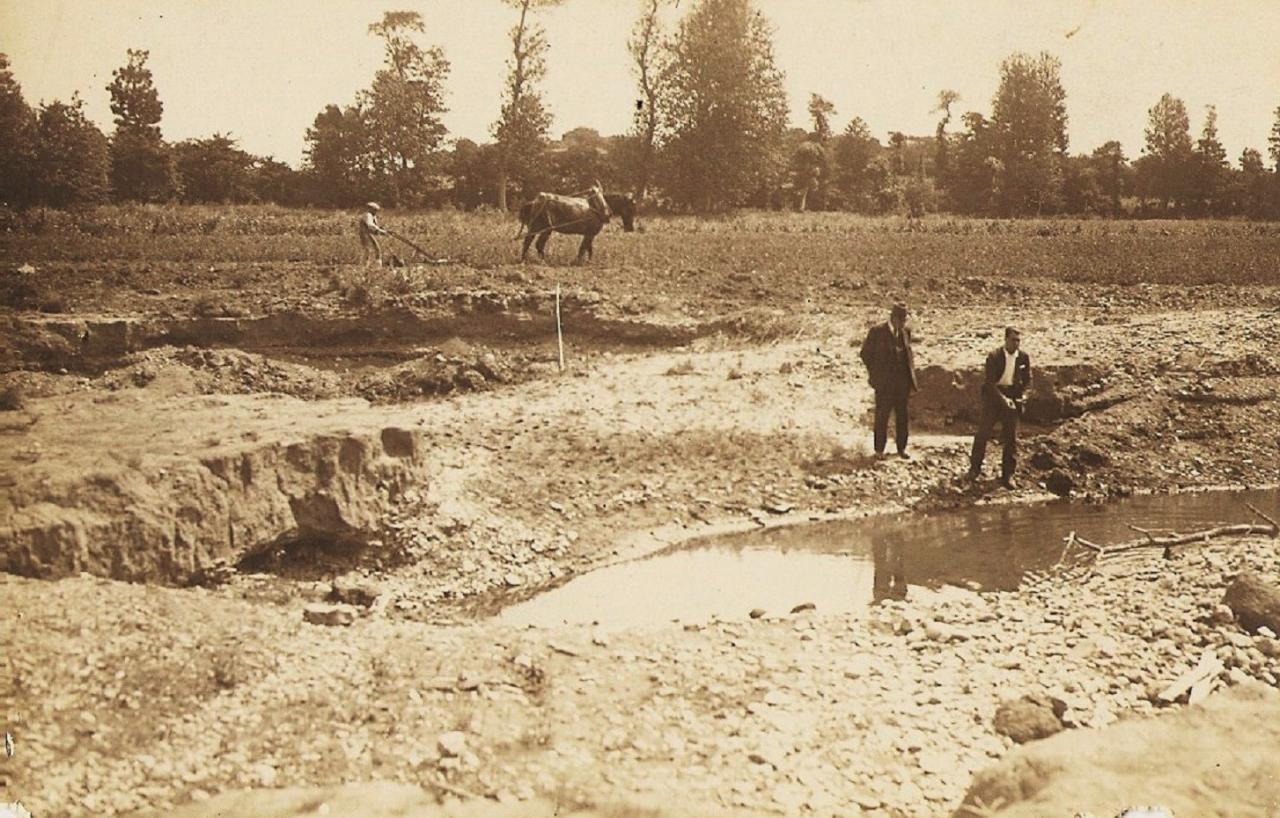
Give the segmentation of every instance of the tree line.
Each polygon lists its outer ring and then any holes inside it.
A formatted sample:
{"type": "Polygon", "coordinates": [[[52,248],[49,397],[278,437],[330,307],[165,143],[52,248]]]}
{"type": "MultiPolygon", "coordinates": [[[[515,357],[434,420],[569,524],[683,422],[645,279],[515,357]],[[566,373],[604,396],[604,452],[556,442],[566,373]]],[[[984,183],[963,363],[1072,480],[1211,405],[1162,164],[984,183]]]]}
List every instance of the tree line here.
{"type": "Polygon", "coordinates": [[[1069,153],[1067,108],[1059,60],[1050,54],[1012,54],[999,65],[1000,82],[989,112],[958,112],[959,94],[946,88],[938,93],[936,133],[925,137],[892,132],[883,144],[856,115],[837,133],[835,105],[817,93],[810,95],[807,127],[789,127],[783,74],[774,58],[771,26],[750,0],[695,0],[669,31],[663,21],[673,0],[639,0],[639,14],[626,44],[637,84],[633,124],[626,134],[603,136],[589,127],[569,130],[558,140],[550,139],[552,116],[542,96],[549,42],[539,13],[565,0],[503,0],[513,13],[505,82],[488,142],[449,138],[443,121],[450,64],[442,49],[427,42],[426,21],[415,11],[390,11],[367,28],[383,45],[383,62],[367,86],[348,102],[326,105],[305,132],[306,156],[301,168],[248,153],[227,132],[170,144],[161,134],[163,107],[144,50],[130,50],[108,86],[115,129],[109,137],[86,118],[80,96],[30,107],[0,53],[0,200],[13,205],[69,206],[107,201],[256,202],[345,208],[374,197],[397,207],[508,208],[541,190],[576,192],[596,180],[673,211],[714,212],[743,206],[919,215],[933,210],[975,215],[1228,216],[1280,219],[1280,106],[1267,139],[1267,155],[1250,147],[1232,165],[1218,137],[1215,108],[1207,105],[1198,139],[1193,139],[1185,103],[1167,93],[1150,108],[1141,155],[1130,159],[1116,140],[1083,154],[1069,153]]]}

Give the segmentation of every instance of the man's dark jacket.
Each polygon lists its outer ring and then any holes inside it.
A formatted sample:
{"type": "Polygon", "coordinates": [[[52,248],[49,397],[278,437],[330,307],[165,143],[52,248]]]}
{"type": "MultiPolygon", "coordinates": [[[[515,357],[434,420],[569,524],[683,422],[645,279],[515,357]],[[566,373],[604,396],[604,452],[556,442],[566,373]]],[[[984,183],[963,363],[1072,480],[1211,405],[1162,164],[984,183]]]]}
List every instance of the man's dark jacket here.
{"type": "Polygon", "coordinates": [[[902,342],[905,348],[905,367],[898,359],[892,326],[888,322],[871,327],[861,347],[860,356],[867,368],[871,387],[878,391],[914,391],[918,388],[915,371],[910,329],[904,326],[902,330],[902,342]]]}
{"type": "MultiPolygon", "coordinates": [[[[1029,355],[1020,349],[1016,354],[1013,385],[1004,389],[1005,396],[1021,401],[1030,385],[1032,377],[1029,355]]],[[[1006,361],[1004,345],[1001,345],[987,356],[985,364],[985,379],[982,389],[984,397],[994,397],[996,386],[1003,375],[1006,361]]]]}

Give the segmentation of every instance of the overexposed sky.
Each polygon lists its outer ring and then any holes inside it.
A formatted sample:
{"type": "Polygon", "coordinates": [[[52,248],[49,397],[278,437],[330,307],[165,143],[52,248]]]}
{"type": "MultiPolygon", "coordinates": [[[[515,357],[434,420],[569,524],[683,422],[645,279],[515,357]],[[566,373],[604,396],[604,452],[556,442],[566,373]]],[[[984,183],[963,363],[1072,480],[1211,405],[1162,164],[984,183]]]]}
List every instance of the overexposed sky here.
{"type": "MultiPolygon", "coordinates": [[[[1146,112],[1166,90],[1186,101],[1196,137],[1206,104],[1217,104],[1220,136],[1234,164],[1244,146],[1263,150],[1280,98],[1280,0],[756,0],[774,26],[777,61],[785,73],[794,124],[806,126],[809,92],[818,92],[835,102],[837,129],[858,114],[882,140],[890,130],[932,135],[937,117],[930,112],[940,88],[953,88],[962,95],[957,111],[989,111],[1001,60],[1013,51],[1049,51],[1062,59],[1072,152],[1087,152],[1108,139],[1119,139],[1131,158],[1141,154],[1146,112]]],[[[130,47],[146,49],[165,111],[161,129],[171,141],[230,131],[247,151],[299,163],[306,129],[326,103],[348,104],[379,68],[382,50],[366,28],[386,10],[417,10],[426,18],[428,42],[440,45],[453,65],[445,121],[451,136],[485,140],[497,113],[514,11],[494,0],[15,0],[0,0],[0,44],[30,104],[82,93],[91,117],[108,131],[112,128],[106,86],[130,47]]],[[[544,90],[556,135],[579,125],[619,134],[627,129],[636,93],[625,42],[639,8],[639,0],[569,0],[561,7],[540,13],[551,47],[544,90]]],[[[687,11],[693,0],[680,0],[669,20],[687,11]]]]}

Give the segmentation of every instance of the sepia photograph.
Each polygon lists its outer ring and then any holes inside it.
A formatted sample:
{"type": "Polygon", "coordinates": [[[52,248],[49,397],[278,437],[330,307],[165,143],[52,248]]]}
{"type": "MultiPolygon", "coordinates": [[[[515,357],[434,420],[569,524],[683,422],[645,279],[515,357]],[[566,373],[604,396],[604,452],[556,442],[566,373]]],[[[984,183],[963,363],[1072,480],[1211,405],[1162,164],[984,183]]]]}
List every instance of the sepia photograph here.
{"type": "Polygon", "coordinates": [[[0,818],[1280,818],[1280,1],[1251,0],[0,0],[0,818]]]}

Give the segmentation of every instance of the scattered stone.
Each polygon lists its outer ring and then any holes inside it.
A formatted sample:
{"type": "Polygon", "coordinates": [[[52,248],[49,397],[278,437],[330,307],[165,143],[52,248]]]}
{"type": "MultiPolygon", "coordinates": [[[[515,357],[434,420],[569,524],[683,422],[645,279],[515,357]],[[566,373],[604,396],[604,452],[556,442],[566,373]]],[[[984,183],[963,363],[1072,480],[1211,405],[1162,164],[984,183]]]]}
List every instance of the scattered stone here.
{"type": "Polygon", "coordinates": [[[509,587],[516,587],[521,585],[524,583],[524,579],[519,575],[513,572],[509,572],[504,577],[505,584],[509,587]]]}
{"type": "Polygon", "coordinates": [[[1041,471],[1048,471],[1058,465],[1057,460],[1053,453],[1045,449],[1041,449],[1033,454],[1030,460],[1031,466],[1041,471]]]}
{"type": "Polygon", "coordinates": [[[748,754],[748,760],[755,764],[762,765],[768,765],[778,769],[778,758],[773,751],[761,749],[748,754]]]}
{"type": "Polygon", "coordinates": [[[924,633],[927,639],[938,642],[954,642],[963,641],[969,638],[968,634],[961,629],[949,624],[931,620],[926,624],[924,633]]]}
{"type": "Polygon", "coordinates": [[[1050,736],[1065,729],[1060,717],[1065,713],[1065,703],[1050,701],[1042,697],[1027,696],[1016,700],[1006,700],[999,705],[994,720],[994,730],[1020,744],[1050,736]]]}
{"type": "Polygon", "coordinates": [[[761,608],[754,608],[748,614],[751,619],[758,619],[762,617],[766,614],[766,610],[761,608]]]}
{"type": "Polygon", "coordinates": [[[1254,641],[1249,636],[1243,633],[1233,631],[1225,634],[1226,641],[1234,647],[1246,649],[1252,647],[1254,641]]]}
{"type": "Polygon", "coordinates": [[[437,739],[437,745],[442,757],[460,757],[468,751],[466,735],[459,731],[451,731],[440,734],[437,739]]]}
{"type": "Polygon", "coordinates": [[[381,594],[380,589],[371,582],[364,580],[335,580],[332,584],[328,596],[331,601],[365,607],[371,607],[381,594]]]}
{"type": "Polygon", "coordinates": [[[791,614],[797,614],[808,611],[816,611],[816,604],[811,602],[807,602],[796,605],[790,611],[791,614]]]}
{"type": "Polygon", "coordinates": [[[1273,633],[1280,632],[1280,589],[1252,573],[1241,573],[1228,588],[1222,603],[1228,606],[1241,626],[1250,631],[1263,627],[1269,628],[1273,633]]]}
{"type": "Polygon", "coordinates": [[[313,603],[305,606],[303,610],[303,619],[312,624],[330,626],[345,626],[350,625],[354,622],[356,614],[354,607],[344,604],[333,604],[313,603]]]}
{"type": "Polygon", "coordinates": [[[552,650],[567,656],[574,657],[580,656],[580,651],[574,647],[553,641],[549,641],[547,646],[552,650]]]}
{"type": "Polygon", "coordinates": [[[1075,485],[1074,480],[1067,472],[1061,469],[1055,469],[1048,474],[1045,484],[1047,490],[1058,496],[1065,497],[1070,495],[1074,489],[1075,485]]]}
{"type": "Polygon", "coordinates": [[[865,790],[857,790],[852,794],[852,799],[862,810],[875,810],[882,806],[883,800],[877,796],[865,790]]]}
{"type": "Polygon", "coordinates": [[[268,788],[274,787],[277,779],[277,772],[275,768],[269,764],[261,763],[253,766],[250,771],[252,779],[257,785],[268,788]]]}
{"type": "Polygon", "coordinates": [[[1219,626],[1234,623],[1234,614],[1232,610],[1228,605],[1222,604],[1217,604],[1213,608],[1209,616],[1209,620],[1210,624],[1219,626]]]}

